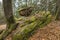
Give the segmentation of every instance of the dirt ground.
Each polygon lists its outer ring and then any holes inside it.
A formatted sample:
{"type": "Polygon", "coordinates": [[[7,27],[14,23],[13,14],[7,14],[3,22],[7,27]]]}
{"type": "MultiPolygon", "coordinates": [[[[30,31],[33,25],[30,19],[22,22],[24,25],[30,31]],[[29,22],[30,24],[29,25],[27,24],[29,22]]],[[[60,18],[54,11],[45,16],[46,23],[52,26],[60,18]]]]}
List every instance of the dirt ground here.
{"type": "Polygon", "coordinates": [[[44,27],[37,30],[36,31],[34,34],[35,35],[33,35],[27,40],[60,40],[60,21],[55,21],[48,24],[48,25],[44,27]]]}

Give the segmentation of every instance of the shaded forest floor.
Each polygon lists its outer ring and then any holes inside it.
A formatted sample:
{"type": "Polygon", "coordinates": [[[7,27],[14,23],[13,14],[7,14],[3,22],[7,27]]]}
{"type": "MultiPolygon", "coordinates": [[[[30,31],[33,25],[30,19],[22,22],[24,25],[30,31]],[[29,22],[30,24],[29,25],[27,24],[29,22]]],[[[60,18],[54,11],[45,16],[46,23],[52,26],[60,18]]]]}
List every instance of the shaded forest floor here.
{"type": "MultiPolygon", "coordinates": [[[[60,40],[60,21],[53,21],[49,23],[49,24],[42,28],[40,28],[37,30],[35,32],[28,40],[60,40]]],[[[6,40],[11,40],[11,38],[13,34],[10,34],[7,38],[6,40]]],[[[0,25],[0,31],[2,28],[3,30],[5,26],[6,29],[6,25],[0,25]]]]}
{"type": "Polygon", "coordinates": [[[35,35],[33,35],[28,39],[31,40],[60,40],[60,21],[54,21],[50,23],[46,26],[42,28],[40,28],[37,30],[36,31],[34,34],[35,35]]]}

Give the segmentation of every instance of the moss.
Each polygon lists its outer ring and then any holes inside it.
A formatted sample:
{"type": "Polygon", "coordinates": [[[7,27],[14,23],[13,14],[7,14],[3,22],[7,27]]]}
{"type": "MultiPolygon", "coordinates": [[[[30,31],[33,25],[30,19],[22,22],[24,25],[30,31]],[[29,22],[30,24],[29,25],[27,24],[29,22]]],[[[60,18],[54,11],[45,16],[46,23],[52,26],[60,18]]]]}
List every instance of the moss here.
{"type": "Polygon", "coordinates": [[[14,37],[13,35],[13,40],[15,39],[15,40],[20,39],[18,40],[22,40],[25,39],[23,38],[27,36],[26,35],[30,33],[37,25],[37,24],[36,20],[35,22],[33,22],[30,24],[25,26],[21,29],[20,33],[16,34],[15,35],[14,37]],[[16,36],[16,39],[15,38],[16,36]]]}
{"type": "Polygon", "coordinates": [[[40,27],[40,28],[47,24],[51,21],[51,16],[48,12],[46,15],[44,15],[42,20],[38,19],[37,20],[34,16],[30,18],[32,19],[24,21],[26,22],[30,22],[31,20],[31,23],[27,25],[23,25],[25,26],[20,30],[19,34],[18,31],[15,35],[14,33],[13,40],[25,40],[26,39],[27,40],[26,36],[30,34],[31,34],[31,33],[36,27],[40,27]]]}

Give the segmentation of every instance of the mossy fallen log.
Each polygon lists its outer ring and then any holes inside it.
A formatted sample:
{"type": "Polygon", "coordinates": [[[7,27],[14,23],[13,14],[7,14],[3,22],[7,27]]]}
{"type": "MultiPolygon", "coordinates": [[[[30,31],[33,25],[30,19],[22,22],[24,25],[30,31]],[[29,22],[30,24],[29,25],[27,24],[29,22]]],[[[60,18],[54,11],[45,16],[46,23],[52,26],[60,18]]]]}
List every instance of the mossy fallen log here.
{"type": "Polygon", "coordinates": [[[17,33],[13,36],[13,40],[23,40],[23,39],[28,33],[34,29],[37,24],[36,21],[32,23],[23,27],[19,33],[17,33]]]}
{"type": "MultiPolygon", "coordinates": [[[[37,27],[42,27],[47,24],[51,21],[51,15],[50,14],[46,14],[43,18],[44,18],[44,20],[40,20],[38,19],[34,21],[28,25],[23,27],[19,33],[14,34],[13,39],[14,40],[26,40],[26,36],[30,34],[31,34],[32,31],[37,27]]],[[[28,21],[29,23],[29,20],[28,21]]]]}
{"type": "Polygon", "coordinates": [[[22,17],[18,19],[15,20],[20,21],[22,21],[20,20],[25,21],[25,23],[30,23],[36,20],[41,20],[41,21],[46,19],[50,14],[51,13],[45,13],[47,14],[41,13],[41,16],[39,13],[37,16],[33,15],[35,16],[31,16],[27,18],[22,17]]]}
{"type": "MultiPolygon", "coordinates": [[[[37,26],[43,27],[44,25],[46,25],[46,23],[48,23],[48,20],[44,24],[41,24],[42,22],[40,22],[40,25],[36,24],[37,22],[35,23],[34,22],[30,24],[29,26],[26,26],[26,27],[22,28],[22,30],[20,31],[21,32],[14,35],[12,40],[27,40],[26,36],[30,35],[32,31],[33,32],[34,29],[35,29],[37,26]],[[35,25],[36,24],[36,25],[35,25]]],[[[50,20],[49,20],[50,21],[50,20]]]]}

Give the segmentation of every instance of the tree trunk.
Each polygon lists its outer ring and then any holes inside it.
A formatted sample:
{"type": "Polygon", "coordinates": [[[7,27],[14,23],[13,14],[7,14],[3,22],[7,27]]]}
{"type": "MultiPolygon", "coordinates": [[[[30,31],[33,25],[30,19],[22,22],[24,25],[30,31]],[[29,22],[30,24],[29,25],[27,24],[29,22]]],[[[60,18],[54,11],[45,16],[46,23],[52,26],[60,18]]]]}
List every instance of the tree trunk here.
{"type": "Polygon", "coordinates": [[[56,3],[57,12],[56,13],[56,19],[59,19],[60,15],[60,0],[57,0],[56,3]]]}
{"type": "Polygon", "coordinates": [[[3,0],[3,4],[5,17],[6,17],[7,21],[8,24],[15,23],[14,17],[13,16],[12,5],[12,0],[3,0]]]}
{"type": "Polygon", "coordinates": [[[7,28],[7,29],[3,31],[0,35],[0,40],[4,40],[13,30],[15,30],[18,24],[17,23],[16,24],[13,16],[12,5],[12,0],[3,0],[4,13],[7,20],[7,25],[8,23],[7,28]]]}

